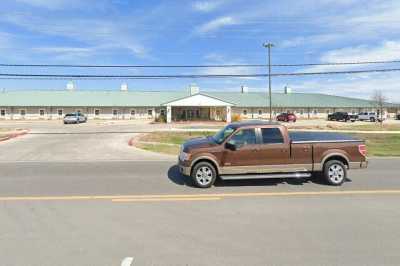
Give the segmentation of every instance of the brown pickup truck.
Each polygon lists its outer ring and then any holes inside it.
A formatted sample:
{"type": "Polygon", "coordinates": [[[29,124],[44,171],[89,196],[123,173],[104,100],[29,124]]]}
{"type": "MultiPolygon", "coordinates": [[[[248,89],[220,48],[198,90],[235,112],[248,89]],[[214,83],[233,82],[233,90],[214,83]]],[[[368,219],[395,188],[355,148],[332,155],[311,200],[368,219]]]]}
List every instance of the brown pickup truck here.
{"type": "Polygon", "coordinates": [[[179,168],[181,173],[192,177],[195,185],[202,188],[213,186],[217,176],[224,180],[270,178],[301,178],[310,177],[313,172],[322,172],[324,178],[328,184],[337,186],[342,184],[346,178],[348,169],[367,168],[366,147],[364,141],[355,139],[350,136],[335,133],[315,132],[288,132],[286,127],[276,123],[270,123],[262,121],[247,121],[229,124],[213,136],[202,138],[191,139],[182,145],[179,157],[179,168]]]}

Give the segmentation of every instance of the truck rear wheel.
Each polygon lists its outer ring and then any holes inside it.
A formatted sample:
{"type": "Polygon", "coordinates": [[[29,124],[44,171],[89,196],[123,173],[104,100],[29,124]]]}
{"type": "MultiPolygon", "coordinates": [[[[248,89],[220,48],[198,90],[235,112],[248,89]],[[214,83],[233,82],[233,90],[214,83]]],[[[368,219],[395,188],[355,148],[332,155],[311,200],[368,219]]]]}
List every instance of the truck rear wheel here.
{"type": "Polygon", "coordinates": [[[191,176],[195,185],[200,188],[207,188],[211,187],[214,183],[216,179],[217,175],[215,168],[213,165],[207,162],[198,162],[194,167],[192,171],[191,176]]]}
{"type": "Polygon", "coordinates": [[[326,180],[329,185],[338,186],[342,185],[345,180],[347,176],[347,172],[346,167],[341,161],[335,160],[331,160],[327,162],[326,162],[324,166],[323,172],[325,180],[326,180]]]}

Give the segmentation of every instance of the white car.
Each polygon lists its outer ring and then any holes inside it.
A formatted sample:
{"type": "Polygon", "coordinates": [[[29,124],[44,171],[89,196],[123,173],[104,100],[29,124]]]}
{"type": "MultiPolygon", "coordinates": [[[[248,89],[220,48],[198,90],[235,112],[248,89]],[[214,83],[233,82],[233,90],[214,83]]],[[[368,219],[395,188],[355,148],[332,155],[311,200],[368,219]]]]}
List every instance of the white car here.
{"type": "MultiPolygon", "coordinates": [[[[373,122],[378,121],[380,122],[381,121],[381,117],[375,112],[363,112],[358,114],[358,120],[361,121],[369,121],[373,122]]],[[[382,117],[382,120],[385,120],[387,115],[385,112],[382,117]]]]}
{"type": "Polygon", "coordinates": [[[68,113],[70,114],[66,114],[64,118],[64,124],[69,124],[73,123],[77,124],[82,123],[87,121],[87,117],[80,113],[68,113]]]}

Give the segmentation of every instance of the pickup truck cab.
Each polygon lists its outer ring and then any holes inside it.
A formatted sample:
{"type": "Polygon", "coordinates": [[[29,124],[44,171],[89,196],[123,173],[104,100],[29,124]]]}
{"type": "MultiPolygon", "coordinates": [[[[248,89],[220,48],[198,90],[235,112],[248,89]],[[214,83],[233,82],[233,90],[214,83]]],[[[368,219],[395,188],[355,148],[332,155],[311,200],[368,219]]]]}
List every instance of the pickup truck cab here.
{"type": "Polygon", "coordinates": [[[211,187],[218,176],[224,180],[268,178],[301,178],[310,177],[313,172],[322,172],[324,177],[328,184],[338,186],[345,181],[348,169],[363,168],[367,167],[366,148],[364,141],[355,139],[349,136],[335,133],[307,132],[288,132],[286,127],[277,123],[272,123],[261,121],[248,121],[229,124],[213,136],[202,138],[191,139],[182,145],[178,161],[180,172],[192,178],[195,185],[201,188],[211,187]]]}

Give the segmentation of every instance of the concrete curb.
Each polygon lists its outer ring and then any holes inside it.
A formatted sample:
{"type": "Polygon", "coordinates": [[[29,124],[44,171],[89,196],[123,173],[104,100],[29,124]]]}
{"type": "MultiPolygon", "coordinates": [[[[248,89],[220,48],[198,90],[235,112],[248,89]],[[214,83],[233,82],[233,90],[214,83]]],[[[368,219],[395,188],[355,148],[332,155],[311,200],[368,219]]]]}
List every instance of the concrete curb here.
{"type": "Polygon", "coordinates": [[[24,135],[29,133],[29,130],[22,130],[18,131],[15,131],[10,133],[6,136],[2,138],[0,138],[0,142],[1,142],[14,138],[24,135]]]}

